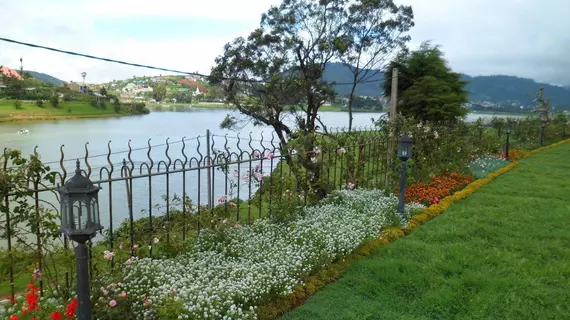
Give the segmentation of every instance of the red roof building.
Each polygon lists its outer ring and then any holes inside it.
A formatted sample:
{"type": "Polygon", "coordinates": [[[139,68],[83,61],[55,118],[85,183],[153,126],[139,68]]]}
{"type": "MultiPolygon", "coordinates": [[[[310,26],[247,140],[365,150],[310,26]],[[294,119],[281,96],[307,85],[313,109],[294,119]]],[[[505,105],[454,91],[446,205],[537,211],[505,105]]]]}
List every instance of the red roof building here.
{"type": "Polygon", "coordinates": [[[23,79],[18,72],[5,66],[0,66],[0,76],[10,77],[14,78],[18,80],[23,80],[23,79]]]}
{"type": "Polygon", "coordinates": [[[193,80],[189,79],[182,79],[178,81],[179,84],[194,89],[198,88],[201,93],[203,93],[207,92],[207,88],[203,85],[193,80]]]}

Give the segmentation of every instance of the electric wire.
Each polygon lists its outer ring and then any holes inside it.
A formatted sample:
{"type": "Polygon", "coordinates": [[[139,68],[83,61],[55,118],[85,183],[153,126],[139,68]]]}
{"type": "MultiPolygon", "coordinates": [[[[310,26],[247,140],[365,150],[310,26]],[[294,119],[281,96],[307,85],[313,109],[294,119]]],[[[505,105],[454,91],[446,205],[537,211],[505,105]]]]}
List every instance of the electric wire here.
{"type": "MultiPolygon", "coordinates": [[[[130,66],[155,70],[180,74],[197,76],[207,78],[214,78],[218,80],[237,81],[247,83],[264,83],[268,80],[261,80],[237,78],[215,77],[211,75],[208,75],[195,72],[190,72],[148,65],[129,62],[108,58],[100,57],[82,53],[59,49],[31,43],[11,39],[0,37],[0,41],[21,45],[38,49],[42,49],[54,52],[97,60],[130,66]]],[[[371,80],[358,82],[357,84],[383,82],[385,79],[380,79],[376,80],[371,80]]],[[[336,83],[332,81],[331,85],[353,85],[355,82],[336,83]]]]}

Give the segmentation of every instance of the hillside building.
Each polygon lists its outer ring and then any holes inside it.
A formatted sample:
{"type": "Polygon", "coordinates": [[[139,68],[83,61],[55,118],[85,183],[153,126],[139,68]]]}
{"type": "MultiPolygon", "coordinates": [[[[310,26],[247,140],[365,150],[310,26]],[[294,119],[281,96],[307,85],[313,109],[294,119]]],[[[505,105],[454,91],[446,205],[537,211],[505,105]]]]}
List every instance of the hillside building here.
{"type": "Polygon", "coordinates": [[[7,77],[15,78],[15,79],[19,80],[23,80],[22,76],[16,71],[5,66],[0,66],[0,78],[7,77]]]}

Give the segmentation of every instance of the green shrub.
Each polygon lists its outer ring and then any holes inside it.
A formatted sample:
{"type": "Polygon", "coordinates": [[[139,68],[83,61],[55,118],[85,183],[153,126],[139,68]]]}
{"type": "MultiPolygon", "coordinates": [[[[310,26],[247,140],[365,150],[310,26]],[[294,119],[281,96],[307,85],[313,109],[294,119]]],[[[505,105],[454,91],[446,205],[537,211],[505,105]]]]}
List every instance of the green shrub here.
{"type": "Polygon", "coordinates": [[[36,105],[41,108],[44,108],[44,105],[43,100],[38,99],[37,101],[36,99],[36,105]]]}
{"type": "Polygon", "coordinates": [[[54,95],[50,98],[50,102],[51,104],[54,108],[58,108],[59,106],[59,99],[58,95],[54,95]]]}
{"type": "Polygon", "coordinates": [[[15,108],[18,109],[23,109],[22,104],[23,103],[19,100],[16,100],[14,103],[15,108]]]}

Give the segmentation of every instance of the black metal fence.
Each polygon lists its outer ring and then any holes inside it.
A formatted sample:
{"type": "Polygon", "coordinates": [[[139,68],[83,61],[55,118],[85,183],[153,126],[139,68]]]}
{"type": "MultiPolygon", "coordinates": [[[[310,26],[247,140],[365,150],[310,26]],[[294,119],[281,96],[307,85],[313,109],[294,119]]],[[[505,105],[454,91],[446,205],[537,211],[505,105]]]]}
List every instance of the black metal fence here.
{"type": "MultiPolygon", "coordinates": [[[[313,187],[318,185],[328,192],[335,189],[370,188],[394,190],[396,136],[381,128],[367,127],[349,133],[339,129],[327,136],[313,136],[311,142],[313,149],[282,154],[276,137],[224,136],[208,133],[203,136],[155,144],[149,139],[146,146],[133,148],[130,141],[126,149],[114,151],[109,140],[106,153],[90,155],[88,142],[82,159],[67,157],[62,144],[60,161],[46,164],[57,165],[57,182],[61,185],[69,178],[75,167],[75,162],[79,160],[86,176],[103,189],[99,192],[99,206],[105,231],[94,239],[90,248],[90,263],[92,276],[102,269],[114,266],[118,254],[102,264],[103,249],[111,252],[124,251],[124,257],[137,256],[159,257],[171,254],[174,246],[184,246],[202,227],[211,227],[221,220],[230,220],[234,223],[246,223],[263,216],[274,215],[311,202],[313,187]],[[157,249],[159,241],[163,247],[157,249]]],[[[55,192],[57,186],[35,178],[30,184],[35,220],[26,232],[18,232],[11,222],[13,216],[19,214],[11,202],[14,195],[5,195],[4,237],[6,250],[2,250],[2,289],[13,297],[23,283],[29,282],[29,264],[34,263],[35,272],[44,276],[40,283],[42,294],[45,281],[50,288],[68,295],[74,278],[74,262],[67,238],[47,239],[42,222],[46,213],[58,210],[59,200],[55,192]]],[[[489,145],[500,148],[505,136],[500,130],[472,126],[459,128],[435,127],[429,128],[440,137],[439,147],[456,144],[489,145]]],[[[524,123],[512,127],[511,143],[516,144],[531,136],[525,143],[539,146],[537,139],[560,140],[567,126],[552,128],[547,135],[533,124],[528,126],[533,134],[521,133],[528,125],[524,123]]],[[[441,156],[443,161],[453,156],[447,149],[441,156]]],[[[3,169],[10,170],[8,159],[4,157],[3,169]]],[[[423,168],[422,159],[416,159],[416,168],[423,168]]]]}

